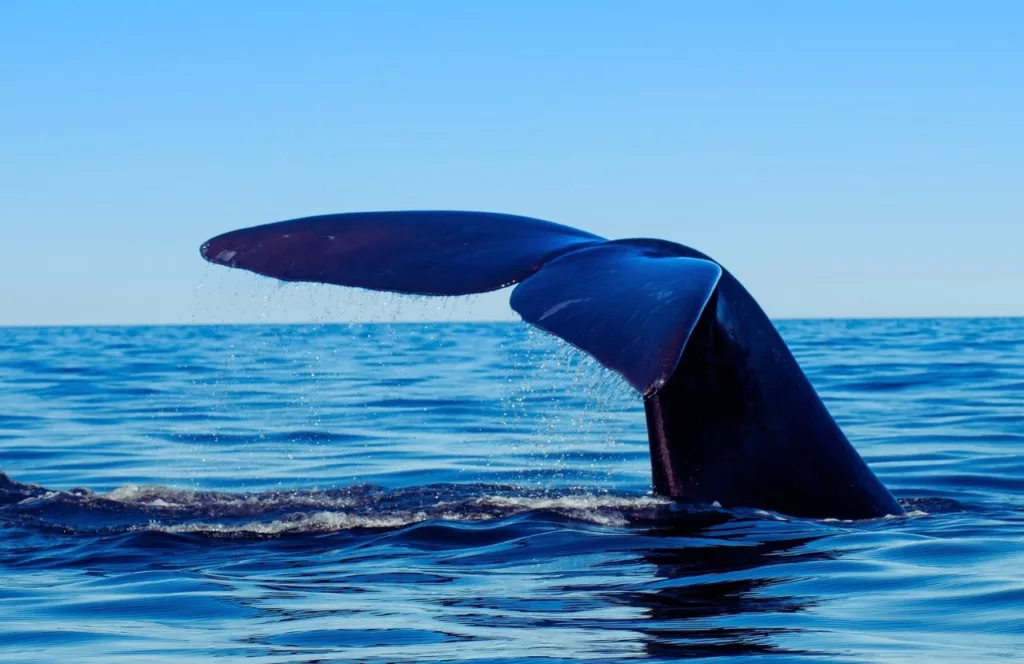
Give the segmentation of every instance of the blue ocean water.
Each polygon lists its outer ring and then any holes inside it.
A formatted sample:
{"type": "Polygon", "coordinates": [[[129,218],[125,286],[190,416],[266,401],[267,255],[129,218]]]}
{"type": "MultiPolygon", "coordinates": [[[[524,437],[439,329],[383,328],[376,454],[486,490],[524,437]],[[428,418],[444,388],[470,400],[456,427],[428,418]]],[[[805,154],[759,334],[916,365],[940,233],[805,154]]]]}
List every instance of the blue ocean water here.
{"type": "Polygon", "coordinates": [[[641,403],[622,382],[564,345],[520,324],[420,324],[0,329],[0,659],[4,662],[220,661],[327,662],[672,660],[682,658],[827,662],[1024,662],[1024,319],[783,322],[783,335],[850,439],[910,512],[908,516],[860,522],[802,520],[757,511],[671,505],[648,494],[649,464],[641,403]]]}

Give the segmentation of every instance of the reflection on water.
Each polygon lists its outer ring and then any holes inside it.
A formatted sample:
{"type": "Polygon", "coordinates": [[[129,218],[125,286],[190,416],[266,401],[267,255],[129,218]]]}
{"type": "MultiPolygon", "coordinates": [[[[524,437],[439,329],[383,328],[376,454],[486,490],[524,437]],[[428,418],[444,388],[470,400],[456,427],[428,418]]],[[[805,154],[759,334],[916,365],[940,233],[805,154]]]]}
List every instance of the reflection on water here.
{"type": "Polygon", "coordinates": [[[776,637],[788,632],[792,637],[800,628],[766,627],[761,628],[713,626],[708,619],[752,613],[788,613],[804,610],[813,600],[785,594],[770,594],[764,591],[781,580],[770,576],[730,578],[732,572],[750,571],[762,566],[779,564],[781,555],[791,554],[784,559],[790,564],[834,557],[834,552],[799,551],[817,537],[794,537],[742,546],[709,547],[698,549],[655,549],[643,555],[644,561],[655,566],[655,577],[669,582],[655,591],[633,593],[625,599],[632,605],[646,609],[651,626],[639,629],[646,638],[647,653],[656,657],[699,657],[775,653],[810,654],[804,650],[782,646],[776,637]]]}
{"type": "MultiPolygon", "coordinates": [[[[218,622],[256,624],[262,626],[237,642],[246,656],[278,651],[315,659],[342,652],[382,661],[404,651],[413,660],[427,650],[439,657],[463,655],[498,635],[509,644],[509,657],[588,658],[643,655],[655,659],[781,654],[824,657],[800,636],[806,627],[785,617],[814,607],[815,597],[787,591],[787,580],[823,562],[839,560],[842,550],[827,543],[845,529],[756,511],[736,511],[680,505],[643,495],[525,490],[514,486],[444,485],[392,490],[366,485],[323,491],[232,493],[128,486],[103,495],[84,490],[57,492],[0,477],[0,521],[16,529],[27,546],[9,550],[4,563],[19,568],[14,552],[34,566],[85,569],[93,577],[112,580],[155,574],[168,577],[195,576],[186,616],[218,622]],[[557,634],[556,641],[534,644],[531,633],[557,634]],[[192,603],[197,595],[207,599],[207,607],[192,603]]],[[[160,597],[153,595],[130,610],[159,611],[160,597]]],[[[849,524],[857,532],[872,529],[849,524]]]]}

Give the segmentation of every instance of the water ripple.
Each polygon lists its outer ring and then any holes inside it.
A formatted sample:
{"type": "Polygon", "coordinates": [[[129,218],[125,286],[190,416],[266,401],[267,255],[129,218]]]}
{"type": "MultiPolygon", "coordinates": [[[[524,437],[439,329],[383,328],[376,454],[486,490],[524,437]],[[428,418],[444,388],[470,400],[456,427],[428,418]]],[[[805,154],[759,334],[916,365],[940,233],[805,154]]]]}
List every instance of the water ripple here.
{"type": "Polygon", "coordinates": [[[576,661],[701,658],[828,662],[1011,661],[1024,659],[1024,400],[1024,320],[980,320],[783,321],[781,329],[807,373],[854,443],[909,511],[906,517],[857,522],[804,520],[758,511],[671,504],[648,494],[649,468],[642,408],[622,382],[558,342],[514,324],[0,329],[0,490],[0,655],[4,662],[253,660],[259,662],[576,661]]]}

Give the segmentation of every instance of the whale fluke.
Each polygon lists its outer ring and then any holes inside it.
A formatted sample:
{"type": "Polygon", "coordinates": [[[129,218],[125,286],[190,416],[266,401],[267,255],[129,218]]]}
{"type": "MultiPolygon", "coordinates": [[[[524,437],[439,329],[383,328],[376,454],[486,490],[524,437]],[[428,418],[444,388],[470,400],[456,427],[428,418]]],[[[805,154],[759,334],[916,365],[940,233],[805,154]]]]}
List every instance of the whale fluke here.
{"type": "Polygon", "coordinates": [[[285,281],[322,283],[418,295],[464,295],[491,291],[515,284],[539,269],[544,262],[568,250],[605,241],[599,237],[577,229],[537,219],[504,214],[454,211],[398,211],[322,215],[279,222],[233,231],[214,237],[201,246],[201,255],[209,262],[239,268],[285,281]]]}
{"type": "Polygon", "coordinates": [[[766,314],[738,281],[716,261],[687,246],[655,239],[608,240],[577,229],[527,217],[479,212],[412,211],[351,213],[302,218],[229,232],[203,243],[200,254],[209,261],[287,281],[305,281],[421,295],[460,295],[489,291],[516,284],[510,303],[526,322],[568,341],[621,375],[643,396],[648,429],[654,492],[676,499],[773,510],[801,517],[867,518],[902,513],[903,509],[858,455],[827,410],[766,314]]]}
{"type": "Polygon", "coordinates": [[[557,336],[595,357],[601,364],[620,373],[640,394],[649,394],[664,385],[674,372],[691,333],[712,297],[722,272],[717,264],[707,260],[680,256],[661,243],[649,241],[604,242],[558,256],[516,287],[509,302],[526,322],[557,336]]]}

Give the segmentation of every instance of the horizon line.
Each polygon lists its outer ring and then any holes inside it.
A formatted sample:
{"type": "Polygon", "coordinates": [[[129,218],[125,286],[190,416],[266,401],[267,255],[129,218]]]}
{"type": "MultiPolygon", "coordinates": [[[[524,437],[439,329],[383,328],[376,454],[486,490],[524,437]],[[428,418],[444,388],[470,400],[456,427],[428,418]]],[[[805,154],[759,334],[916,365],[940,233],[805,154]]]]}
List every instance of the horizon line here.
{"type": "MultiPolygon", "coordinates": [[[[528,324],[521,320],[509,319],[455,319],[451,320],[406,320],[384,321],[371,320],[353,321],[297,321],[163,322],[146,323],[142,322],[114,323],[24,323],[0,324],[0,329],[64,329],[87,328],[144,328],[167,327],[200,327],[307,326],[401,325],[433,325],[466,324],[489,325],[502,324],[517,325],[528,324]]],[[[769,317],[772,322],[876,321],[977,320],[1024,320],[1024,314],[995,315],[940,315],[936,316],[922,315],[894,316],[801,316],[769,317]]]]}

